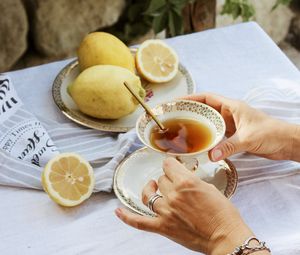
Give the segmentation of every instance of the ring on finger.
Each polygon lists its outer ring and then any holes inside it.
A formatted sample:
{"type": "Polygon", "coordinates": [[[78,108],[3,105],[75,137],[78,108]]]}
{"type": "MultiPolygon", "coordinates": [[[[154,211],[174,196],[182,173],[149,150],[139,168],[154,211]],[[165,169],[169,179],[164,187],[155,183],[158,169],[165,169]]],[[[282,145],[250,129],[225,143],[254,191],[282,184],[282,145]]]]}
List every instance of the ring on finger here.
{"type": "Polygon", "coordinates": [[[162,196],[158,194],[156,194],[152,195],[149,199],[149,200],[147,204],[148,208],[153,212],[154,212],[154,207],[153,209],[154,204],[157,199],[162,198],[162,196]]]}

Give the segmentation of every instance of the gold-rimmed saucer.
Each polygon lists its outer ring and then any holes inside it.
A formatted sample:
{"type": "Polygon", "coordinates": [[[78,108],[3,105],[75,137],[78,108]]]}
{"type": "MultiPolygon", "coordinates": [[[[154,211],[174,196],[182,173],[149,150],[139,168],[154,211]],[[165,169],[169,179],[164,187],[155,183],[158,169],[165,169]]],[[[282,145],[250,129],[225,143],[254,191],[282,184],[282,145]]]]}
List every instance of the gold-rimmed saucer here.
{"type": "MultiPolygon", "coordinates": [[[[56,77],[53,83],[52,92],[54,101],[58,107],[66,117],[79,124],[87,127],[99,130],[113,132],[126,132],[135,127],[136,120],[143,113],[143,109],[139,105],[139,108],[131,114],[117,120],[108,120],[92,118],[80,112],[77,106],[67,92],[67,86],[74,81],[80,72],[77,60],[74,60],[63,68],[56,77]]],[[[154,84],[148,83],[142,80],[143,87],[145,88],[147,94],[146,97],[147,104],[152,107],[166,101],[172,100],[175,98],[181,97],[195,92],[195,84],[188,70],[181,64],[179,64],[179,70],[175,78],[169,82],[162,84],[154,84]]],[[[134,55],[134,50],[131,51],[134,55]]]]}
{"type": "MultiPolygon", "coordinates": [[[[123,204],[128,208],[141,215],[154,216],[155,214],[146,207],[142,202],[141,196],[143,188],[149,181],[153,179],[156,180],[163,174],[162,163],[165,157],[164,155],[153,151],[146,147],[138,150],[130,155],[122,161],[116,170],[114,175],[113,188],[116,195],[121,202],[123,204]]],[[[200,166],[200,170],[197,171],[197,175],[203,180],[216,186],[227,198],[231,198],[235,192],[238,180],[238,176],[235,167],[228,159],[217,162],[208,162],[200,166]]]]}

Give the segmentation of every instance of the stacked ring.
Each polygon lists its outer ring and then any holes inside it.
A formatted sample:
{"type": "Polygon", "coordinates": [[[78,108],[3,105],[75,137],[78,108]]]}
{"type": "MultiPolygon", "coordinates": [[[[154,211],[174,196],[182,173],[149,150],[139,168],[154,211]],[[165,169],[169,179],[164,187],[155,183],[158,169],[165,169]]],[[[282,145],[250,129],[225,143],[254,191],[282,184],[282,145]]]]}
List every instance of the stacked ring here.
{"type": "Polygon", "coordinates": [[[154,211],[153,207],[155,202],[158,198],[162,198],[162,196],[158,194],[155,194],[151,196],[147,204],[148,207],[153,213],[154,211]]]}

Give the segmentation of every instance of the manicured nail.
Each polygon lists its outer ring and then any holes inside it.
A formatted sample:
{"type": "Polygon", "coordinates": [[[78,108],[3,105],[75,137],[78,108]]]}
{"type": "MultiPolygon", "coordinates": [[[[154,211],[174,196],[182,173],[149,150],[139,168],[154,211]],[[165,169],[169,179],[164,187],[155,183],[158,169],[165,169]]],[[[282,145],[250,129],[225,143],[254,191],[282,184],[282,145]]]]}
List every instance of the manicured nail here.
{"type": "Polygon", "coordinates": [[[116,216],[120,218],[121,214],[122,213],[120,208],[117,208],[115,211],[116,216]]]}
{"type": "Polygon", "coordinates": [[[213,151],[212,155],[212,159],[215,161],[217,161],[221,159],[222,157],[222,151],[218,149],[217,149],[213,151]]]}

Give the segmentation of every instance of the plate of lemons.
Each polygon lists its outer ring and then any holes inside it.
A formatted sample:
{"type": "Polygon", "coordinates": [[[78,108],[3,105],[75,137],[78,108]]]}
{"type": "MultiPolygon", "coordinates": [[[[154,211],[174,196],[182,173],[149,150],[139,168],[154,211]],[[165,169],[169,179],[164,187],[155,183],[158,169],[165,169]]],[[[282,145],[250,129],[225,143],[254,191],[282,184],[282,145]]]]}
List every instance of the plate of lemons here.
{"type": "Polygon", "coordinates": [[[77,123],[87,127],[99,130],[113,132],[126,132],[133,128],[139,116],[143,113],[143,109],[133,97],[124,85],[124,81],[151,107],[195,92],[195,84],[190,74],[185,67],[181,64],[175,51],[167,44],[160,40],[148,40],[141,44],[138,48],[130,49],[121,41],[116,37],[108,33],[102,32],[95,32],[86,36],[81,43],[78,49],[77,54],[78,58],[67,65],[62,69],[54,80],[52,90],[53,98],[56,104],[65,116],[77,123]]]}

